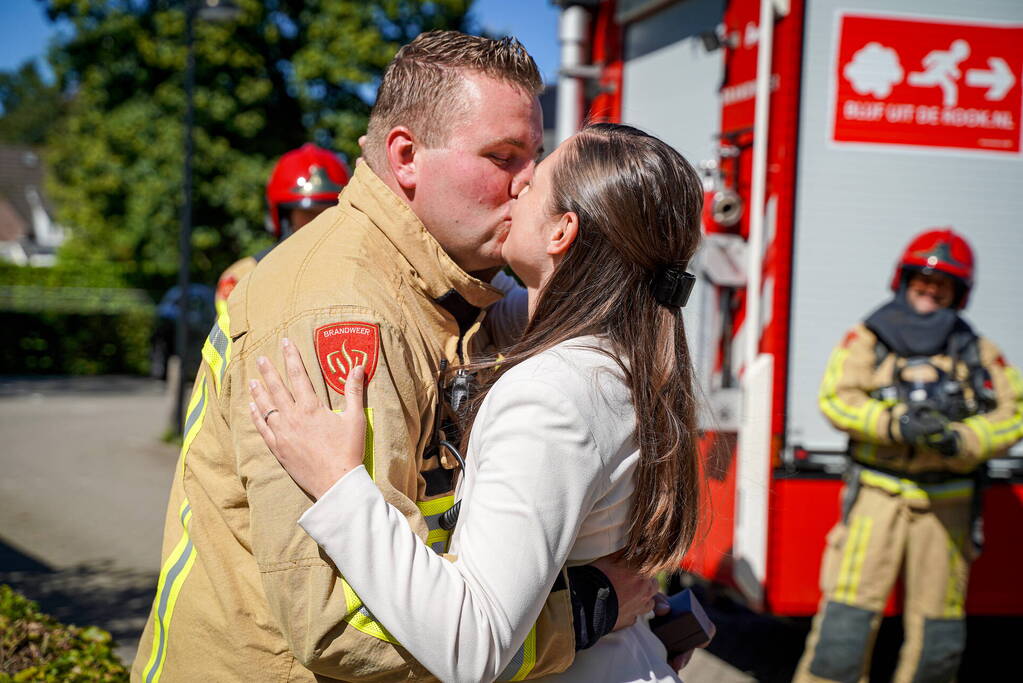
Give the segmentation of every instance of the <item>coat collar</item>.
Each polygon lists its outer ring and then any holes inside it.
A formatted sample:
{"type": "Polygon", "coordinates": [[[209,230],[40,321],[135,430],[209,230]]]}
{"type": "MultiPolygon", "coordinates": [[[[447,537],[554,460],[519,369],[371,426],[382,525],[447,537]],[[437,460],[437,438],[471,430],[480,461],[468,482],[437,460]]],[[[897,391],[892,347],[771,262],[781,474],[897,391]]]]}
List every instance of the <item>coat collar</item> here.
{"type": "Polygon", "coordinates": [[[425,292],[430,298],[447,308],[444,302],[461,299],[474,308],[485,308],[501,298],[502,293],[490,285],[470,275],[455,264],[406,203],[389,188],[370,168],[365,162],[360,160],[351,181],[342,192],[341,197],[369,218],[403,256],[421,278],[425,292]]]}

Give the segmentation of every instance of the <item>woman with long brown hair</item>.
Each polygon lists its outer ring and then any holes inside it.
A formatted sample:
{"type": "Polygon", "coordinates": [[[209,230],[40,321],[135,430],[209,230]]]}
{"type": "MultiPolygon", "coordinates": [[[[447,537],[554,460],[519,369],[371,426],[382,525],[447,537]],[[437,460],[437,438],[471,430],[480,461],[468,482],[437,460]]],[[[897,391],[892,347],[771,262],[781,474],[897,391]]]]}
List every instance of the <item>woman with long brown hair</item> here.
{"type": "MultiPolygon", "coordinates": [[[[319,501],[299,520],[389,634],[441,680],[476,681],[515,678],[517,653],[528,658],[530,630],[564,564],[582,564],[616,551],[639,572],[676,569],[695,535],[700,495],[693,380],[681,312],[693,280],[684,270],[699,244],[702,191],[699,178],[684,158],[662,141],[625,125],[599,124],[586,127],[537,166],[531,187],[517,198],[502,255],[527,287],[530,320],[520,341],[488,369],[490,377],[470,409],[466,465],[459,492],[462,507],[446,560],[433,552],[411,531],[401,514],[389,506],[362,466],[365,428],[361,369],[348,377],[345,412],[339,416],[319,405],[296,350],[285,345],[291,392],[268,363],[261,363],[266,384],[253,390],[252,417],[267,444],[300,486],[319,501]]],[[[579,652],[573,665],[558,679],[625,681],[676,680],[662,646],[642,620],[579,652]]]]}

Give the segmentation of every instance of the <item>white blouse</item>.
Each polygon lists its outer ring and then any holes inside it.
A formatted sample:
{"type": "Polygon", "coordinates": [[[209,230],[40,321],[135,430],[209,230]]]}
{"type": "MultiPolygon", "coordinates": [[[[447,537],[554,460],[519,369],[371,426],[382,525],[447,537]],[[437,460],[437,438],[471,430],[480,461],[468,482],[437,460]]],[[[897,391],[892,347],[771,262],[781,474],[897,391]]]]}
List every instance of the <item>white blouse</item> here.
{"type": "MultiPolygon", "coordinates": [[[[614,360],[590,347],[601,344],[597,337],[569,341],[527,360],[505,373],[489,392],[476,419],[459,488],[462,506],[449,551],[458,558],[451,562],[434,553],[413,533],[400,512],[387,504],[363,467],[347,473],[298,522],[325,551],[371,612],[410,653],[442,681],[492,681],[502,673],[525,640],[543,606],[561,566],[583,564],[623,548],[627,537],[633,472],[639,458],[630,393],[614,360]]],[[[580,652],[567,672],[545,679],[561,681],[679,681],[667,662],[665,649],[642,619],[635,626],[604,636],[595,646],[580,652]]]]}

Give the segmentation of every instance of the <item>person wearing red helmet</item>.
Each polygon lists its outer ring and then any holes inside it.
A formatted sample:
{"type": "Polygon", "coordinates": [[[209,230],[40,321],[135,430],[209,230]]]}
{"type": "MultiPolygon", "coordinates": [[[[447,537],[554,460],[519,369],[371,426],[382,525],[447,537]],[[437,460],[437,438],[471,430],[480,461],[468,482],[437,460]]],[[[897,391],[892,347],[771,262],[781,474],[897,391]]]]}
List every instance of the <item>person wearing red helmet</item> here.
{"type": "MultiPolygon", "coordinates": [[[[302,147],[285,153],[277,162],[267,183],[266,194],[268,209],[267,229],[279,242],[309,223],[327,208],[336,204],[338,195],[350,178],[349,169],[332,152],[307,142],[302,147]]],[[[240,280],[274,247],[270,247],[254,255],[244,257],[230,266],[218,279],[215,296],[215,305],[219,314],[226,306],[227,298],[240,280]]]]}
{"type": "Polygon", "coordinates": [[[974,255],[966,240],[951,229],[935,229],[918,234],[902,253],[890,283],[895,297],[850,330],[831,355],[819,395],[820,409],[835,427],[849,434],[850,465],[841,499],[842,517],[829,534],[821,568],[822,601],[795,677],[797,682],[866,680],[874,641],[889,594],[901,572],[904,582],[904,641],[893,681],[949,681],[955,678],[966,640],[964,607],[970,564],[980,550],[979,496],[985,461],[1006,451],[1023,437],[1023,378],[990,341],[977,335],[959,313],[967,304],[974,282],[974,255]]]}

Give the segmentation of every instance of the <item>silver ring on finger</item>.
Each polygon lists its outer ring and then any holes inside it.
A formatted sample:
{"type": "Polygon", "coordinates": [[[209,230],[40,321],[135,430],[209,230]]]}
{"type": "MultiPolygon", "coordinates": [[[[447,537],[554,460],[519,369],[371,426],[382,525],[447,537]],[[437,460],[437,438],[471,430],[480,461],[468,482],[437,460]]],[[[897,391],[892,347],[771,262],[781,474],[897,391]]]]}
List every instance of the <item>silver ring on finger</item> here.
{"type": "Polygon", "coordinates": [[[264,414],[263,413],[263,417],[264,423],[269,417],[269,416],[275,413],[279,412],[279,410],[275,408],[273,408],[269,410],[264,414]]]}

